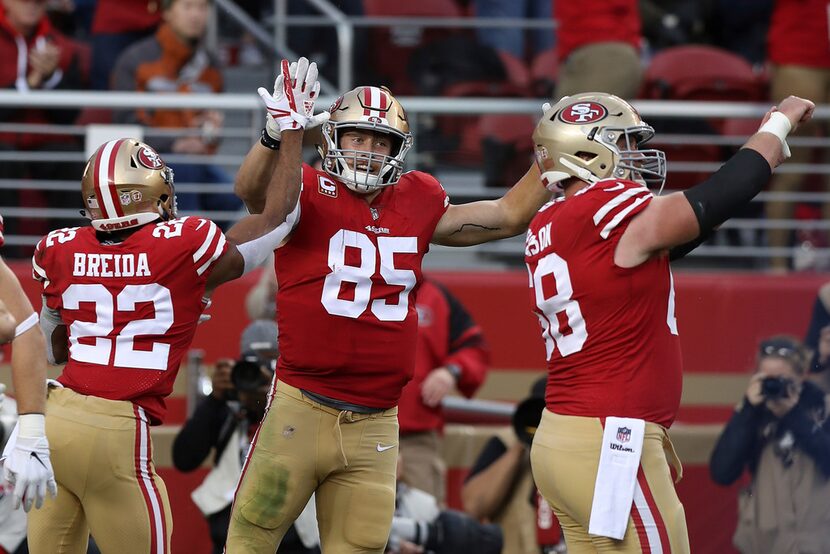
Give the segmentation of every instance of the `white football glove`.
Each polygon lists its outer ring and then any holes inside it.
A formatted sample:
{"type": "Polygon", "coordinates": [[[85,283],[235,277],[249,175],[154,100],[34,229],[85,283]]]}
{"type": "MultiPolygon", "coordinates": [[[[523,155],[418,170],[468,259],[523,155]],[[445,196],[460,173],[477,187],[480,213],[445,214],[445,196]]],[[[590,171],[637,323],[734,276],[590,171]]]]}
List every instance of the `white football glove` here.
{"type": "Polygon", "coordinates": [[[57,487],[50,458],[48,442],[45,435],[45,417],[41,414],[24,414],[19,417],[18,421],[9,438],[1,458],[4,480],[13,486],[14,508],[19,508],[22,502],[25,512],[29,511],[33,505],[37,508],[42,507],[47,491],[53,499],[57,494],[57,487]]]}
{"type": "Polygon", "coordinates": [[[273,140],[280,140],[280,130],[289,129],[310,128],[321,124],[329,118],[329,112],[322,112],[316,115],[313,114],[314,103],[319,96],[320,85],[318,81],[318,71],[316,63],[308,61],[305,57],[301,57],[297,62],[293,62],[289,65],[286,60],[282,60],[280,73],[275,80],[273,92],[269,94],[264,88],[259,88],[258,92],[266,106],[266,131],[273,140]],[[285,114],[292,111],[295,115],[285,114]],[[288,107],[284,106],[287,101],[288,107]]]}

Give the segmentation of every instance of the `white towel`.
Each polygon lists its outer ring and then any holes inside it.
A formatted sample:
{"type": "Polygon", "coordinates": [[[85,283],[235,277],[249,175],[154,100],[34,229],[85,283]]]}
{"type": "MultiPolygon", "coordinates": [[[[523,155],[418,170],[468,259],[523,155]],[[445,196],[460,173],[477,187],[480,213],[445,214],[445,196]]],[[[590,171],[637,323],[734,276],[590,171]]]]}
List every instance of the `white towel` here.
{"type": "Polygon", "coordinates": [[[619,540],[623,539],[627,528],[641,457],[645,428],[645,421],[641,419],[612,417],[606,417],[599,465],[596,478],[588,532],[593,535],[604,536],[619,540]]]}

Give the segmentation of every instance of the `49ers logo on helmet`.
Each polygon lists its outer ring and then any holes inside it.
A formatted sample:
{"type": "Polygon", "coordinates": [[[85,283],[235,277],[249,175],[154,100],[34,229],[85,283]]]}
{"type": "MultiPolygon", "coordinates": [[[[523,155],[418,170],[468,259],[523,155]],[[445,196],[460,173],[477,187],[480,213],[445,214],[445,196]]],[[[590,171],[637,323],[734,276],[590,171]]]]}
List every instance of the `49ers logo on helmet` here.
{"type": "Polygon", "coordinates": [[[583,124],[596,122],[601,120],[607,116],[608,112],[604,106],[598,103],[589,101],[575,103],[565,107],[564,109],[560,111],[559,118],[563,122],[571,124],[583,124]]]}
{"type": "Polygon", "coordinates": [[[152,149],[148,147],[143,147],[138,153],[137,157],[139,162],[144,166],[150,169],[155,170],[161,169],[163,167],[163,163],[158,153],[157,153],[152,149]]]}

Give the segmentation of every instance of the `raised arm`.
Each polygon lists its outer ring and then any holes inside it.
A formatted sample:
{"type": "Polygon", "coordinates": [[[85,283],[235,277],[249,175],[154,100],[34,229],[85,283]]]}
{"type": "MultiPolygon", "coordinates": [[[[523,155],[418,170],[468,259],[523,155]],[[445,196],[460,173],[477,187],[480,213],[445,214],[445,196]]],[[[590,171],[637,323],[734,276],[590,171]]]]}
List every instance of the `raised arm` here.
{"type": "MultiPolygon", "coordinates": [[[[307,67],[307,74],[300,80],[299,70],[295,70],[296,79],[291,79],[289,62],[282,60],[281,73],[275,82],[275,88],[279,93],[271,94],[261,87],[258,91],[281,134],[280,147],[281,154],[267,186],[261,213],[254,213],[241,219],[226,234],[229,247],[216,266],[208,279],[206,290],[208,294],[221,283],[234,279],[260,265],[274,249],[286,239],[299,217],[299,197],[302,175],[302,130],[316,118],[313,114],[314,102],[319,93],[319,84],[316,80],[316,64],[302,64],[303,68],[307,67]]],[[[250,166],[253,178],[264,179],[266,174],[250,166]]],[[[267,153],[254,151],[254,156],[267,153]]]]}
{"type": "Polygon", "coordinates": [[[234,185],[234,192],[244,203],[249,213],[258,214],[263,212],[265,205],[265,193],[275,169],[279,155],[278,151],[264,145],[263,141],[257,141],[250,149],[237,173],[234,185]]]}
{"type": "Polygon", "coordinates": [[[702,234],[706,234],[731,217],[761,191],[768,181],[772,170],[785,160],[787,150],[785,140],[787,134],[812,117],[815,106],[812,101],[790,96],[767,113],[760,128],[735,155],[707,180],[686,191],[671,194],[653,199],[647,208],[634,218],[619,241],[615,255],[615,263],[622,267],[633,267],[642,263],[655,253],[693,240],[702,234]]]}
{"type": "Polygon", "coordinates": [[[439,221],[432,238],[433,243],[451,246],[467,246],[518,235],[526,230],[530,221],[542,205],[550,199],[550,192],[541,184],[538,167],[534,164],[516,184],[502,197],[496,200],[479,201],[461,205],[450,205],[444,215],[439,221]]]}
{"type": "Polygon", "coordinates": [[[319,125],[328,119],[328,112],[313,115],[313,105],[319,95],[318,70],[316,64],[303,57],[289,65],[287,80],[281,73],[275,80],[273,92],[269,94],[265,89],[259,88],[258,92],[266,106],[266,124],[262,131],[261,138],[250,149],[237,173],[234,185],[234,190],[237,196],[242,199],[250,213],[255,214],[262,213],[265,206],[265,194],[278,160],[281,143],[281,133],[278,121],[281,112],[278,105],[284,101],[286,92],[285,83],[288,83],[298,108],[309,117],[304,128],[310,128],[319,125]]]}

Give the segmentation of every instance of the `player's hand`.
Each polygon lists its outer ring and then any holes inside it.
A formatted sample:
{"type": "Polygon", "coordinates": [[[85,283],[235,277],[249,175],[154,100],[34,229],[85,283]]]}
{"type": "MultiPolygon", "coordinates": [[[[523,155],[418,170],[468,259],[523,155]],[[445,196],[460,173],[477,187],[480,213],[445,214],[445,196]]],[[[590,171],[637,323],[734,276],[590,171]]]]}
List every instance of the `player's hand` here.
{"type": "Polygon", "coordinates": [[[211,395],[220,400],[225,400],[228,392],[234,388],[231,378],[231,370],[233,365],[233,361],[228,359],[219,359],[216,363],[212,377],[212,391],[211,395]]]}
{"type": "Polygon", "coordinates": [[[455,379],[448,369],[444,367],[439,367],[430,372],[425,379],[421,388],[421,394],[424,404],[430,407],[438,406],[446,395],[455,387],[455,379]]]}
{"type": "Polygon", "coordinates": [[[794,96],[789,96],[779,103],[774,110],[780,112],[786,116],[792,125],[791,133],[797,129],[798,125],[809,121],[812,117],[815,109],[815,105],[812,101],[794,96]]]}
{"type": "Polygon", "coordinates": [[[57,487],[51,462],[48,442],[43,429],[44,416],[40,414],[23,414],[19,419],[9,438],[2,455],[3,479],[13,488],[14,508],[19,508],[21,504],[27,513],[33,506],[40,509],[48,493],[53,499],[57,494],[57,487]],[[32,421],[36,422],[34,426],[30,425],[32,421]]]}
{"type": "Polygon", "coordinates": [[[328,114],[324,112],[315,116],[313,113],[314,103],[319,94],[319,84],[317,80],[317,68],[315,63],[309,64],[307,59],[301,58],[296,64],[295,74],[293,78],[287,60],[282,60],[280,74],[275,81],[273,93],[269,93],[266,89],[259,87],[258,93],[262,99],[272,123],[266,122],[266,130],[274,139],[273,126],[277,126],[280,133],[285,130],[295,130],[321,123],[328,118],[328,114]]]}

